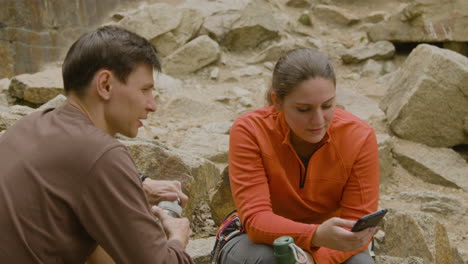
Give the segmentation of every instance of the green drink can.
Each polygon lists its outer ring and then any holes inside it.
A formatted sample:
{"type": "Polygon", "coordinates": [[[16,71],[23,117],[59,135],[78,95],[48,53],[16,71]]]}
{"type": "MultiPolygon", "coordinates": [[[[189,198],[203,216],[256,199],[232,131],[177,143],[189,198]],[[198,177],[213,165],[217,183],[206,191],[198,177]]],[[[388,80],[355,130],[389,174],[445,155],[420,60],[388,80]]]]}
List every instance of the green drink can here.
{"type": "Polygon", "coordinates": [[[292,237],[288,236],[283,236],[274,240],[273,246],[275,261],[276,259],[276,264],[292,264],[296,263],[295,257],[292,249],[291,244],[294,244],[294,240],[292,237]]]}

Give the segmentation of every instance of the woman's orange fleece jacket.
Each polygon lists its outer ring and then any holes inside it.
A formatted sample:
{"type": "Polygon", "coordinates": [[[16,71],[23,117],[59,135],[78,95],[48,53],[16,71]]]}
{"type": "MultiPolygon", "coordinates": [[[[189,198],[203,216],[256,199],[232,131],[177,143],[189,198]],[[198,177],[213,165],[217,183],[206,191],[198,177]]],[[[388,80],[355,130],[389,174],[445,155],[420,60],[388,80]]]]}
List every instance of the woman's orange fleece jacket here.
{"type": "Polygon", "coordinates": [[[253,111],[243,115],[236,120],[231,128],[229,158],[229,174],[233,197],[241,219],[249,237],[255,243],[272,244],[276,238],[287,235],[293,237],[297,245],[312,254],[317,264],[341,263],[358,252],[343,252],[322,247],[316,247],[310,243],[318,225],[328,219],[335,216],[354,221],[365,215],[377,210],[379,190],[379,174],[378,147],[374,131],[368,124],[342,109],[336,109],[332,122],[322,142],[323,144],[311,157],[306,170],[291,144],[289,127],[286,123],[283,113],[270,106],[253,111]]]}

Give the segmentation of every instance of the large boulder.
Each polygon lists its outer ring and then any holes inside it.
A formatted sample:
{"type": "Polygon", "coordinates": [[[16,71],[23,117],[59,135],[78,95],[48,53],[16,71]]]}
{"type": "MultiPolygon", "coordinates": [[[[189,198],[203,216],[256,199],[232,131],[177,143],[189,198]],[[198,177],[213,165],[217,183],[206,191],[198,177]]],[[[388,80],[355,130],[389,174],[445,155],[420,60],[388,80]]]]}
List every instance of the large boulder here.
{"type": "Polygon", "coordinates": [[[220,49],[218,43],[214,41],[206,35],[204,35],[193,40],[176,50],[164,60],[164,72],[170,75],[174,75],[194,72],[218,60],[220,56],[220,49]]]}
{"type": "Polygon", "coordinates": [[[204,19],[201,13],[197,10],[184,8],[185,9],[181,9],[181,20],[179,24],[176,28],[157,37],[150,42],[157,48],[158,52],[164,56],[166,56],[170,54],[178,48],[182,46],[190,40],[195,38],[201,27],[203,23],[204,19]]]}
{"type": "Polygon", "coordinates": [[[454,188],[461,188],[468,191],[468,164],[458,153],[451,149],[445,148],[435,148],[426,146],[422,144],[412,142],[403,140],[394,139],[392,151],[395,159],[407,170],[416,176],[428,182],[454,188]]]}
{"type": "Polygon", "coordinates": [[[368,28],[369,37],[374,41],[381,40],[388,40],[394,42],[436,42],[453,41],[464,42],[468,41],[468,6],[465,0],[414,0],[404,4],[395,7],[395,11],[389,19],[368,28]]]}
{"type": "Polygon", "coordinates": [[[123,19],[118,22],[118,25],[129,30],[134,32],[151,41],[161,35],[177,28],[181,22],[183,10],[167,4],[158,3],[160,4],[147,5],[143,5],[138,9],[126,15],[123,19]]]}
{"type": "Polygon", "coordinates": [[[167,147],[155,141],[121,140],[127,147],[131,155],[135,161],[137,167],[140,172],[153,179],[162,180],[176,180],[181,182],[183,187],[183,191],[190,197],[189,201],[184,211],[184,215],[191,217],[195,209],[203,200],[208,198],[207,195],[209,190],[214,187],[219,180],[220,171],[215,165],[207,160],[189,153],[167,147]]]}
{"type": "Polygon", "coordinates": [[[33,74],[22,74],[14,77],[11,81],[9,89],[10,95],[20,99],[24,99],[24,100],[34,104],[42,104],[50,100],[60,94],[64,93],[62,77],[61,68],[52,68],[33,74]]]}
{"type": "Polygon", "coordinates": [[[418,257],[423,259],[424,263],[447,264],[454,264],[453,255],[445,227],[431,215],[423,213],[411,212],[397,212],[392,210],[387,214],[384,225],[385,237],[376,254],[403,258],[414,257],[418,257]]]}
{"type": "Polygon", "coordinates": [[[253,0],[242,10],[241,10],[237,19],[233,21],[228,31],[222,39],[222,44],[232,50],[241,50],[249,48],[254,48],[264,41],[276,38],[279,36],[279,32],[284,28],[282,21],[277,20],[273,10],[270,5],[264,0],[253,0]]]}
{"type": "Polygon", "coordinates": [[[435,147],[448,147],[468,143],[468,136],[466,132],[468,109],[468,58],[452,51],[425,44],[420,44],[413,50],[402,65],[398,75],[393,78],[385,95],[380,102],[380,108],[386,112],[388,121],[393,132],[402,138],[435,147]]]}

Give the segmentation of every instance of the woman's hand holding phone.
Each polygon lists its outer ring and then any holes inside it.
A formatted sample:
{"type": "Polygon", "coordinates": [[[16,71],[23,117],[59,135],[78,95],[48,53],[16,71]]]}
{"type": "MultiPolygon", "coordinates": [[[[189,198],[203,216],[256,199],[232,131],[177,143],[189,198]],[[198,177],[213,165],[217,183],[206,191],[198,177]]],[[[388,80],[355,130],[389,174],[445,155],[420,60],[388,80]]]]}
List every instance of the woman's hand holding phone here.
{"type": "Polygon", "coordinates": [[[365,244],[369,242],[378,230],[377,225],[378,223],[383,217],[388,210],[385,209],[363,217],[357,221],[353,221],[335,217],[323,222],[317,229],[312,240],[312,244],[319,247],[323,246],[329,248],[342,251],[353,251],[361,249],[365,244]],[[352,229],[356,231],[349,231],[346,229],[352,229]]]}

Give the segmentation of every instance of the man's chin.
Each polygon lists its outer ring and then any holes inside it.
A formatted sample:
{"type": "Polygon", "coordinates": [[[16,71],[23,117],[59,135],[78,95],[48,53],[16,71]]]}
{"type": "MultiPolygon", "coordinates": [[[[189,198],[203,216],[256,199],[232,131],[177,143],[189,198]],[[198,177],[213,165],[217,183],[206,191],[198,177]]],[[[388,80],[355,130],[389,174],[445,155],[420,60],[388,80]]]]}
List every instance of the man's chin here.
{"type": "Polygon", "coordinates": [[[135,138],[137,136],[137,132],[120,132],[119,134],[125,137],[130,138],[135,138]]]}

